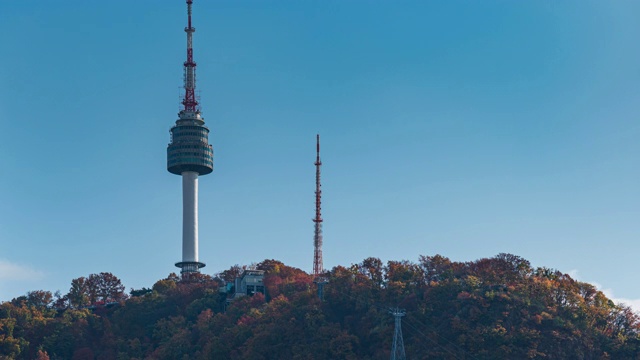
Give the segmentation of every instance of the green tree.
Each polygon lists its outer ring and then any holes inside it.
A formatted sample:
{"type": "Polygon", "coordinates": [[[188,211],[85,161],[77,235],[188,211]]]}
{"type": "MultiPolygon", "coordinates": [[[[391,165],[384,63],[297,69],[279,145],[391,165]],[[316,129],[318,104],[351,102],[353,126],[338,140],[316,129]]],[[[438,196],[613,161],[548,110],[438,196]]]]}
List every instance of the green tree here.
{"type": "Polygon", "coordinates": [[[66,296],[69,300],[70,306],[76,309],[84,307],[90,305],[90,298],[88,294],[89,288],[86,277],[81,277],[72,280],[70,289],[66,296]]]}

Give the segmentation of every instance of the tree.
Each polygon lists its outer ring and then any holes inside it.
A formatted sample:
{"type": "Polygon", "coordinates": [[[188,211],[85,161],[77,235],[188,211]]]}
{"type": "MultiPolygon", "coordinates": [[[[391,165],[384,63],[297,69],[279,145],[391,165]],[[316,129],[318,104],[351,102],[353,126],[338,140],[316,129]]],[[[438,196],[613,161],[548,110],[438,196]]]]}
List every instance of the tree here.
{"type": "Polygon", "coordinates": [[[167,293],[172,290],[177,288],[177,282],[169,279],[158,280],[153,286],[152,289],[157,292],[163,294],[167,293]]]}
{"type": "Polygon", "coordinates": [[[37,356],[36,360],[50,360],[50,359],[46,351],[39,350],[38,349],[37,356]]]}
{"type": "Polygon", "coordinates": [[[38,290],[36,291],[31,291],[27,293],[27,303],[32,306],[43,308],[51,305],[53,298],[53,294],[49,291],[38,290]]]}
{"type": "Polygon", "coordinates": [[[99,274],[91,274],[88,279],[89,287],[89,294],[93,301],[100,300],[106,303],[109,302],[117,302],[126,299],[125,288],[117,277],[111,273],[107,272],[102,272],[99,274]]]}
{"type": "Polygon", "coordinates": [[[220,273],[219,276],[223,281],[228,283],[230,282],[234,282],[237,277],[243,272],[243,268],[237,264],[220,273]]]}
{"type": "Polygon", "coordinates": [[[88,347],[84,347],[76,350],[73,354],[72,360],[91,360],[95,359],[93,351],[88,347]]]}
{"type": "Polygon", "coordinates": [[[115,275],[107,272],[103,272],[99,274],[92,274],[87,278],[83,277],[77,278],[72,280],[70,290],[66,297],[72,307],[76,309],[96,304],[99,300],[104,303],[111,302],[118,302],[126,299],[127,295],[124,293],[125,287],[115,275]]]}
{"type": "Polygon", "coordinates": [[[369,257],[359,264],[359,271],[363,274],[370,278],[370,279],[375,286],[382,286],[384,279],[384,267],[382,262],[379,258],[369,257]]]}
{"type": "Polygon", "coordinates": [[[407,356],[416,359],[618,359],[625,360],[640,359],[640,318],[629,307],[615,304],[592,285],[579,282],[558,271],[540,268],[534,272],[527,261],[514,255],[500,254],[495,257],[457,263],[439,255],[421,256],[419,262],[390,261],[383,266],[378,258],[368,258],[350,267],[336,266],[329,272],[324,301],[318,300],[310,274],[275,260],[266,260],[256,266],[265,272],[266,297],[261,294],[237,298],[228,303],[217,281],[181,282],[177,276],[158,281],[150,292],[142,296],[133,296],[117,307],[86,307],[92,297],[98,301],[110,301],[122,292],[118,279],[106,272],[73,280],[69,294],[52,298],[49,292],[35,291],[0,304],[0,359],[184,359],[383,359],[389,357],[394,323],[386,307],[396,305],[406,309],[403,332],[407,356]],[[69,298],[72,307],[50,307],[55,298],[69,298]]]}
{"type": "Polygon", "coordinates": [[[53,308],[60,310],[68,308],[70,306],[68,297],[65,295],[63,296],[59,290],[57,291],[56,291],[54,295],[54,299],[52,304],[53,308]]]}
{"type": "Polygon", "coordinates": [[[434,256],[419,256],[419,263],[422,269],[424,275],[424,279],[427,285],[433,282],[437,282],[447,280],[452,278],[454,274],[452,262],[447,258],[438,254],[434,256]]]}
{"type": "Polygon", "coordinates": [[[70,306],[77,309],[83,307],[88,306],[90,302],[90,298],[88,294],[88,286],[86,277],[81,277],[72,280],[71,285],[69,292],[66,296],[69,300],[70,306]]]}

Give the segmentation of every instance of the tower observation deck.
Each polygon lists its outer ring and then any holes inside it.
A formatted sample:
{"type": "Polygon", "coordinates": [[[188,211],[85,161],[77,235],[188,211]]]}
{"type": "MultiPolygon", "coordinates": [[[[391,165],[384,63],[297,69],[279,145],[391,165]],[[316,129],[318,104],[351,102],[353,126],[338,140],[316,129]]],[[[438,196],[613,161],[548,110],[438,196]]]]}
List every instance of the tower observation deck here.
{"type": "Polygon", "coordinates": [[[191,273],[198,273],[200,268],[206,265],[198,260],[198,176],[210,174],[213,170],[213,148],[208,142],[209,131],[201,115],[200,108],[195,96],[196,78],[195,74],[196,64],[193,58],[193,34],[196,30],[192,25],[192,6],[193,0],[186,0],[188,16],[188,25],[185,29],[187,37],[187,59],[184,63],[184,97],[182,103],[184,107],[178,114],[175,126],[170,129],[171,138],[167,150],[167,168],[170,173],[182,176],[183,208],[182,260],[174,265],[180,268],[183,279],[187,279],[191,273]]]}

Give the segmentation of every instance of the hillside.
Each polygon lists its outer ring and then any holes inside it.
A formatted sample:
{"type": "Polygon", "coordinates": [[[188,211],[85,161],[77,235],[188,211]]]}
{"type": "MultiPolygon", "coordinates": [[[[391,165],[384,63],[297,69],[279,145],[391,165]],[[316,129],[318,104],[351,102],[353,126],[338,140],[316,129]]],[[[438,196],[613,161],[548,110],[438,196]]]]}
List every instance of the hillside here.
{"type": "Polygon", "coordinates": [[[532,268],[527,260],[506,253],[495,257],[468,262],[453,262],[442,256],[420,256],[418,262],[392,261],[385,264],[375,257],[347,267],[337,266],[327,273],[324,301],[318,299],[312,278],[303,271],[274,260],[264,260],[255,267],[265,271],[264,283],[267,293],[239,298],[227,304],[227,294],[219,289],[242,269],[235,266],[214,277],[202,276],[195,282],[182,284],[174,274],[155,283],[151,289],[133,290],[128,296],[116,276],[106,273],[73,280],[69,294],[55,296],[45,291],[35,291],[0,305],[0,359],[389,359],[395,322],[387,309],[397,306],[407,311],[402,323],[407,359],[640,359],[640,320],[628,306],[616,305],[590,284],[576,281],[566,274],[546,268],[532,268]]]}

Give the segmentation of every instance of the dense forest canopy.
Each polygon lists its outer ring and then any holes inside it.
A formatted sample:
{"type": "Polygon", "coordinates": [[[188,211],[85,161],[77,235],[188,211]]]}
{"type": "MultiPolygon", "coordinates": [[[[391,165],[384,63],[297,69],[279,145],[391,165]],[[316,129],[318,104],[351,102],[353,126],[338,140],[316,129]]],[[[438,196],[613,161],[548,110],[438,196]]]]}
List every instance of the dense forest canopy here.
{"type": "Polygon", "coordinates": [[[628,306],[615,304],[593,286],[548,268],[533,268],[527,260],[509,253],[469,262],[455,262],[443,256],[420,256],[418,262],[392,261],[385,263],[375,257],[347,267],[337,266],[327,273],[323,301],[318,298],[313,278],[303,271],[272,259],[257,263],[256,268],[265,271],[265,292],[227,302],[227,293],[220,289],[244,270],[236,265],[214,277],[202,275],[189,282],[181,282],[175,274],[156,282],[152,288],[133,290],[127,295],[119,279],[111,273],[94,274],[73,280],[67,295],[38,290],[0,304],[0,359],[381,359],[389,359],[395,324],[388,308],[399,307],[407,310],[402,322],[407,359],[640,359],[640,319],[628,306]]]}

